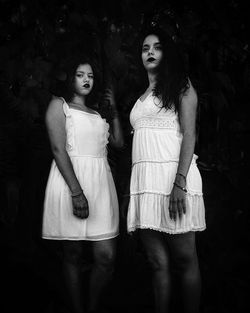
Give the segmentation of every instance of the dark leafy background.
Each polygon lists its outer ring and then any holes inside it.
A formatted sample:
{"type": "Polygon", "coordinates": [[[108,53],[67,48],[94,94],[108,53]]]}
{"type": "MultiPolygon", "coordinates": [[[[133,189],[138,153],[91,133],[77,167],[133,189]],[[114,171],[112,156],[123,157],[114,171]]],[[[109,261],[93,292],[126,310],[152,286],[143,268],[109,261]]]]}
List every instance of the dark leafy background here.
{"type": "MultiPolygon", "coordinates": [[[[249,307],[248,295],[249,281],[249,208],[247,196],[249,192],[249,120],[248,116],[250,77],[249,40],[250,26],[247,5],[241,0],[203,1],[108,0],[104,1],[56,0],[11,1],[0,0],[0,73],[1,109],[0,120],[1,248],[3,252],[4,294],[3,310],[13,313],[16,307],[39,312],[66,312],[61,296],[60,269],[61,252],[59,244],[45,242],[40,239],[43,195],[52,157],[44,124],[44,114],[52,94],[60,95],[64,89],[65,68],[74,55],[84,53],[95,57],[104,86],[113,84],[126,140],[126,147],[121,151],[114,151],[109,146],[109,160],[114,175],[120,202],[130,176],[131,132],[129,114],[138,90],[137,52],[136,47],[137,35],[145,24],[158,24],[185,50],[186,63],[199,98],[196,152],[199,156],[198,163],[203,178],[208,230],[197,236],[201,269],[203,279],[202,312],[246,312],[249,307]]],[[[125,230],[125,223],[121,220],[121,231],[116,275],[103,307],[112,312],[152,312],[152,290],[142,247],[136,237],[128,237],[125,230]]],[[[88,276],[89,266],[87,261],[83,265],[83,272],[88,276]]],[[[109,117],[104,103],[100,103],[101,109],[109,117]]]]}

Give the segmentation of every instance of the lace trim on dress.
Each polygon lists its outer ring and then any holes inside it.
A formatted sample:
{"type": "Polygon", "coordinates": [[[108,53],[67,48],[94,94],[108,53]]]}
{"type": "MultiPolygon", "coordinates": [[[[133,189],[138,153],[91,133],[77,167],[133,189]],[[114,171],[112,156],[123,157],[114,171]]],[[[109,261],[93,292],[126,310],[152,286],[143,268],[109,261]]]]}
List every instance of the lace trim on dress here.
{"type": "Polygon", "coordinates": [[[63,110],[65,114],[67,121],[69,125],[67,132],[67,137],[66,148],[68,151],[73,150],[74,144],[74,130],[72,117],[70,113],[69,107],[65,100],[62,98],[61,98],[63,101],[63,110]]]}
{"type": "Polygon", "coordinates": [[[170,234],[173,234],[171,235],[186,233],[192,231],[204,231],[206,228],[206,226],[198,227],[190,227],[186,229],[175,230],[171,230],[171,229],[157,227],[149,225],[135,225],[128,228],[128,233],[134,232],[135,231],[139,229],[148,229],[153,230],[170,234]]]}
{"type": "MultiPolygon", "coordinates": [[[[69,126],[67,130],[67,138],[66,147],[67,151],[69,151],[73,150],[74,146],[74,130],[73,119],[70,112],[69,107],[67,103],[64,98],[61,97],[61,98],[63,102],[63,110],[67,120],[69,126]]],[[[95,115],[98,117],[100,117],[104,124],[105,136],[105,145],[109,144],[108,143],[109,133],[109,129],[110,127],[106,120],[107,119],[102,118],[100,114],[99,113],[95,115]]]]}
{"type": "Polygon", "coordinates": [[[144,159],[139,159],[141,160],[134,161],[132,165],[133,166],[140,163],[170,163],[174,162],[176,163],[180,161],[178,159],[166,160],[160,160],[144,159]]]}
{"type": "Polygon", "coordinates": [[[107,145],[109,141],[108,139],[109,137],[109,130],[110,126],[107,122],[105,118],[102,118],[103,122],[104,122],[105,134],[106,135],[105,140],[105,144],[107,145]]]}
{"type": "MultiPolygon", "coordinates": [[[[146,159],[140,159],[138,160],[133,162],[132,167],[137,164],[142,163],[174,163],[172,162],[178,163],[179,161],[179,159],[174,159],[162,160],[146,159]]],[[[196,160],[198,159],[198,156],[194,154],[192,159],[191,164],[196,164],[196,160]]]]}
{"type": "Polygon", "coordinates": [[[166,118],[158,118],[144,117],[135,121],[135,125],[134,128],[135,130],[141,128],[158,128],[162,129],[162,128],[174,130],[179,130],[179,124],[176,118],[172,119],[166,118]]]}

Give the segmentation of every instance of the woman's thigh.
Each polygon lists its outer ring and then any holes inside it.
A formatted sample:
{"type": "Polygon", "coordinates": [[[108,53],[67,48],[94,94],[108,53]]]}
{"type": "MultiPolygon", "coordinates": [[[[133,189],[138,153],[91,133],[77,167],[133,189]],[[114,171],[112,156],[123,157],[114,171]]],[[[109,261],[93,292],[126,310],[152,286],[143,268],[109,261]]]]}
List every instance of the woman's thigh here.
{"type": "Polygon", "coordinates": [[[117,241],[118,240],[115,238],[104,240],[92,242],[93,256],[95,262],[102,263],[114,263],[116,256],[116,249],[117,241]]]}
{"type": "Polygon", "coordinates": [[[170,251],[171,255],[175,260],[176,261],[181,264],[185,264],[193,261],[196,260],[197,256],[196,247],[195,237],[195,233],[193,232],[189,232],[183,234],[169,235],[167,238],[168,244],[170,251]]]}
{"type": "Polygon", "coordinates": [[[82,241],[73,241],[67,240],[69,241],[62,241],[63,254],[64,260],[65,261],[78,264],[80,262],[82,255],[83,249],[83,245],[82,241]]]}

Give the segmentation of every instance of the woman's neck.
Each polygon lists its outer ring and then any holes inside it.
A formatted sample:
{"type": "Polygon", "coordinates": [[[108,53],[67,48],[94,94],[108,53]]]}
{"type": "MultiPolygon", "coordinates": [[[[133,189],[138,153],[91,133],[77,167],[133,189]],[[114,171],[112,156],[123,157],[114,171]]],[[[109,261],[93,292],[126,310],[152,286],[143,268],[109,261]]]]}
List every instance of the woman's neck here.
{"type": "Polygon", "coordinates": [[[153,89],[155,87],[156,81],[156,74],[154,73],[149,72],[148,75],[149,86],[148,89],[153,89]]]}
{"type": "Polygon", "coordinates": [[[70,101],[70,103],[74,105],[74,107],[83,108],[87,108],[86,104],[85,97],[81,97],[74,95],[70,101]]]}

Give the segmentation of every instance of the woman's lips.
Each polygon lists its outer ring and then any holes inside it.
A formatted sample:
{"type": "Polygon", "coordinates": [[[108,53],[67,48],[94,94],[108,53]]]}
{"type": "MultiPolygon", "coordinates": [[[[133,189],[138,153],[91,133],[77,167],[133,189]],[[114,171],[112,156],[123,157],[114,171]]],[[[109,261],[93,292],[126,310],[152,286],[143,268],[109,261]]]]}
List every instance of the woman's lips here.
{"type": "Polygon", "coordinates": [[[155,61],[155,58],[151,57],[147,59],[147,62],[151,62],[155,61]]]}

